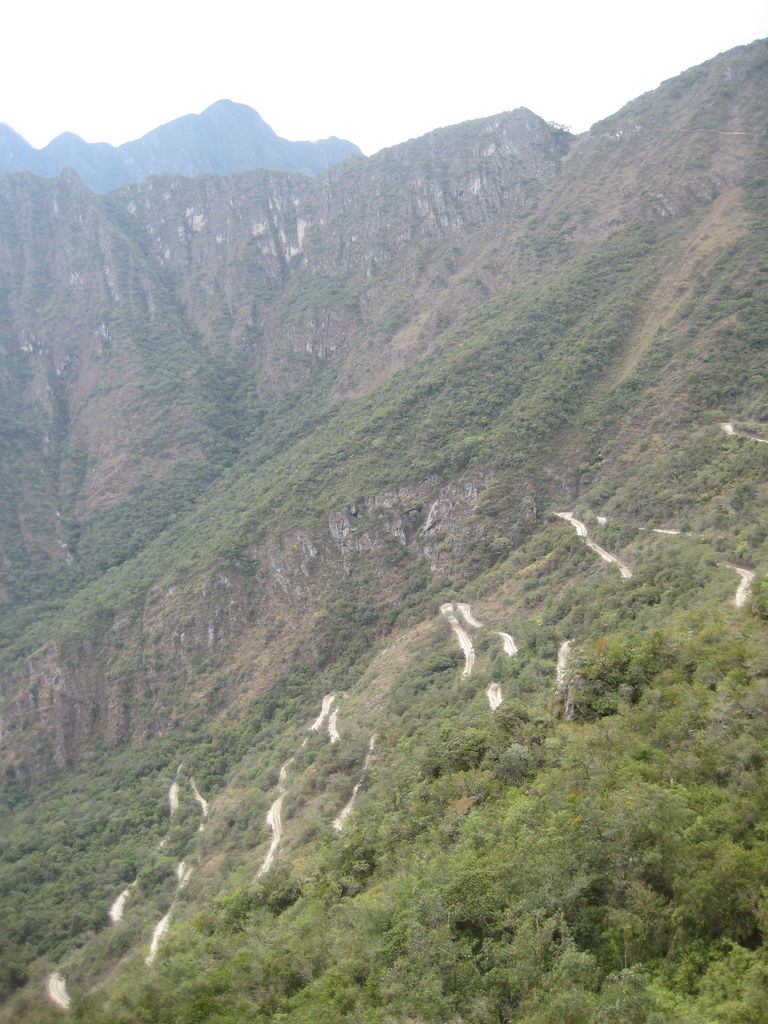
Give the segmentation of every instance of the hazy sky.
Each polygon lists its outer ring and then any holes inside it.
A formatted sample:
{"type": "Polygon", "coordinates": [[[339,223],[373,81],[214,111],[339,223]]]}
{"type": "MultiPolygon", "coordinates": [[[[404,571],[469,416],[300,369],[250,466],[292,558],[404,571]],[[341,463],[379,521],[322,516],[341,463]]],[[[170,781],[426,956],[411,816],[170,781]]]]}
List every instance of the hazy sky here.
{"type": "Polygon", "coordinates": [[[438,127],[522,106],[580,132],[662,81],[729,48],[768,35],[767,0],[647,0],[629,5],[616,0],[525,0],[466,0],[392,0],[379,6],[359,0],[295,0],[276,4],[243,0],[133,0],[115,5],[99,0],[42,0],[6,5],[2,16],[3,54],[0,64],[0,118],[39,148],[66,129],[90,141],[125,142],[185,113],[196,113],[223,97],[253,106],[280,135],[296,140],[336,135],[350,139],[369,153],[438,127]]]}

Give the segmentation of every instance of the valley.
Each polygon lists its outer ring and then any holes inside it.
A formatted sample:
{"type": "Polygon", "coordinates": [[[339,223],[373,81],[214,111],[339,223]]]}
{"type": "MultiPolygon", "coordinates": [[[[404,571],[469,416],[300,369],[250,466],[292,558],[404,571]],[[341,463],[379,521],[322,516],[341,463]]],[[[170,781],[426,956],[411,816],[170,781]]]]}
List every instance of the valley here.
{"type": "Polygon", "coordinates": [[[24,174],[0,175],[0,792],[4,829],[0,858],[0,1021],[132,1024],[139,1021],[413,1024],[658,1024],[758,1024],[765,1019],[768,633],[767,139],[752,127],[764,123],[768,51],[761,41],[686,72],[577,137],[523,109],[446,129],[310,177],[273,171],[147,179],[95,196],[69,171],[48,182],[24,174]]]}

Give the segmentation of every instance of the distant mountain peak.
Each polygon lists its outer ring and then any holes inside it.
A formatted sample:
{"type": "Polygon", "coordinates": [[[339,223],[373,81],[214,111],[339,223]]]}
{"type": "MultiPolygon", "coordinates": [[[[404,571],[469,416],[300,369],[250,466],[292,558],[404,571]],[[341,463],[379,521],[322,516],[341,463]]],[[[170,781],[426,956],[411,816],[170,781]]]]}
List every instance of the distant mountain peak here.
{"type": "Polygon", "coordinates": [[[100,192],[159,173],[176,173],[189,176],[205,173],[225,174],[260,168],[314,175],[361,151],[353,143],[334,137],[313,142],[295,142],[280,138],[253,108],[227,99],[220,99],[198,114],[188,114],[157,127],[140,138],[115,147],[105,143],[88,143],[72,132],[63,132],[41,150],[35,149],[8,125],[0,125],[0,173],[28,170],[43,177],[55,177],[67,166],[73,167],[92,190],[100,192]]]}
{"type": "Polygon", "coordinates": [[[88,145],[82,137],[72,132],[67,131],[62,133],[61,133],[50,142],[46,148],[55,144],[66,142],[66,143],[73,142],[88,145]]]}
{"type": "Polygon", "coordinates": [[[202,117],[222,113],[229,114],[235,112],[240,112],[252,118],[255,118],[266,124],[260,114],[253,108],[245,104],[240,103],[227,98],[223,98],[214,102],[206,108],[197,116],[202,117]]]}

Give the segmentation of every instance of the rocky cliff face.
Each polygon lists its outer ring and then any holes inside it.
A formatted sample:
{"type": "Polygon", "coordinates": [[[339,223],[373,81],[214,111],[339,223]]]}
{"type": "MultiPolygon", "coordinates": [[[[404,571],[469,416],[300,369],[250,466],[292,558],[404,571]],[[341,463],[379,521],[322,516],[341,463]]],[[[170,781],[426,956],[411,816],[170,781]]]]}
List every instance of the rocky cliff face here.
{"type": "Polygon", "coordinates": [[[48,183],[23,175],[3,177],[0,186],[0,286],[6,298],[3,347],[9,400],[20,403],[7,436],[21,474],[9,483],[4,549],[10,564],[30,563],[41,573],[65,564],[84,519],[124,498],[144,478],[163,478],[173,466],[203,459],[211,432],[205,408],[227,396],[206,393],[200,377],[211,355],[239,359],[263,394],[278,397],[308,378],[315,362],[379,339],[383,322],[403,326],[402,293],[418,272],[410,265],[415,248],[465,239],[468,233],[497,217],[515,217],[554,175],[569,140],[525,110],[431,135],[317,179],[262,172],[226,178],[169,178],[128,186],[102,199],[89,192],[72,172],[48,183]],[[28,496],[43,480],[44,499],[30,503],[28,496]],[[47,529],[29,522],[33,514],[49,524],[47,529]],[[382,280],[384,274],[396,274],[394,287],[382,280]],[[62,520],[69,539],[59,537],[62,520]]]}
{"type": "MultiPolygon", "coordinates": [[[[312,301],[312,285],[328,278],[347,281],[358,276],[370,281],[420,243],[449,238],[462,239],[471,228],[497,217],[509,218],[518,215],[556,173],[570,138],[526,110],[520,111],[444,130],[381,153],[368,160],[356,160],[313,180],[264,174],[225,179],[173,180],[145,183],[120,190],[111,197],[112,206],[128,216],[130,224],[155,262],[180,280],[186,305],[202,333],[210,336],[212,315],[226,315],[240,327],[239,344],[247,344],[248,329],[260,326],[254,315],[254,297],[266,292],[264,306],[272,305],[275,290],[300,293],[312,301]]],[[[338,295],[327,296],[338,307],[338,295]]],[[[321,308],[315,315],[332,315],[321,308]]]]}
{"type": "MultiPolygon", "coordinates": [[[[361,563],[370,577],[358,596],[384,621],[414,565],[421,562],[433,577],[477,570],[538,521],[541,492],[569,496],[579,489],[569,453],[600,463],[567,418],[581,399],[574,390],[561,398],[546,373],[572,358],[567,348],[546,362],[580,315],[584,334],[606,347],[573,360],[570,383],[606,372],[606,389],[640,359],[621,348],[642,312],[630,303],[611,327],[593,331],[606,271],[585,299],[571,282],[588,278],[595,248],[627,228],[683,221],[739,188],[763,161],[759,137],[765,45],[760,44],[712,62],[625,109],[577,140],[524,109],[440,131],[366,159],[352,159],[315,178],[269,171],[194,178],[158,177],[96,196],[70,171],[50,182],[22,173],[0,177],[0,477],[5,498],[0,523],[0,592],[14,642],[24,630],[13,617],[27,601],[66,598],[101,580],[110,612],[65,642],[37,634],[36,655],[5,675],[4,742],[11,758],[21,757],[26,729],[32,729],[58,765],[71,761],[93,733],[117,743],[169,725],[173,694],[190,687],[204,697],[208,668],[223,671],[227,693],[243,687],[250,670],[267,680],[282,662],[290,635],[310,660],[320,656],[315,623],[361,563]],[[337,486],[347,502],[316,497],[326,483],[373,452],[387,468],[357,492],[357,468],[337,486]],[[372,422],[359,430],[344,425],[345,448],[336,449],[333,422],[349,402],[372,422]],[[502,393],[522,402],[517,432],[505,434],[502,393]],[[230,511],[239,482],[264,465],[264,474],[230,511]],[[108,573],[143,559],[129,585],[108,573]],[[216,549],[218,524],[231,515],[239,519],[216,549]],[[424,415],[419,443],[410,447],[409,421],[424,415]],[[494,347],[472,362],[476,339],[494,339],[494,347]],[[414,373],[399,392],[386,382],[405,369],[414,373]],[[310,445],[321,435],[327,448],[304,465],[310,445]],[[536,305],[541,280],[554,281],[547,303],[536,305]],[[185,548],[206,554],[201,564],[183,564],[185,548]],[[422,379],[439,365],[442,383],[422,379]]],[[[641,271],[661,294],[665,254],[641,271]]],[[[622,257],[631,270],[651,247],[643,241],[622,257]]],[[[647,310],[643,345],[655,336],[659,321],[647,310]]],[[[607,305],[626,303],[635,276],[607,305]]]]}
{"type": "MultiPolygon", "coordinates": [[[[26,661],[18,679],[5,681],[5,694],[15,694],[0,711],[0,748],[19,776],[40,779],[74,765],[96,737],[110,744],[142,741],[165,732],[187,718],[194,707],[198,716],[210,714],[211,679],[216,677],[214,704],[267,690],[285,657],[286,643],[292,646],[294,662],[315,663],[321,645],[335,640],[318,634],[317,621],[353,580],[360,601],[374,614],[397,614],[397,596],[410,569],[422,560],[438,576],[459,565],[464,551],[476,541],[478,525],[472,517],[487,481],[477,478],[444,486],[435,478],[375,493],[355,505],[330,512],[326,524],[269,535],[245,552],[250,572],[217,570],[191,576],[179,584],[154,587],[140,599],[106,614],[93,614],[85,631],[46,645],[26,661]]],[[[348,628],[342,620],[335,628],[348,628]]]]}

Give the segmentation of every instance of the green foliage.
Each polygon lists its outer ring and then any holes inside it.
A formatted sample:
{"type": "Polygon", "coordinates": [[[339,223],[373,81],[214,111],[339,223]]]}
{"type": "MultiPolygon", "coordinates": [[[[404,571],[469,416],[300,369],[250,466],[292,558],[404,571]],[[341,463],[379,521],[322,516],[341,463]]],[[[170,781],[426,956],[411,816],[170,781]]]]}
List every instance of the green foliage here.
{"type": "Polygon", "coordinates": [[[78,565],[76,572],[87,578],[92,578],[138,554],[175,519],[191,507],[199,498],[201,492],[216,476],[215,470],[207,462],[179,464],[162,480],[145,478],[132,490],[125,500],[114,504],[85,521],[80,528],[80,536],[74,547],[78,565]]]}
{"type": "MultiPolygon", "coordinates": [[[[283,867],[267,876],[262,885],[232,890],[170,943],[154,985],[153,1007],[174,1004],[179,1020],[193,1019],[204,993],[211,1014],[248,1013],[252,1020],[330,1020],[337,1013],[353,1019],[495,1020],[513,1015],[522,1021],[653,1022],[696,1019],[759,1020],[764,1007],[764,891],[767,884],[762,759],[749,759],[765,743],[765,723],[752,714],[762,683],[747,677],[736,683],[729,669],[735,640],[714,620],[707,629],[690,630],[690,623],[621,641],[618,635],[600,638],[579,657],[578,672],[611,688],[624,677],[630,690],[607,717],[557,727],[546,715],[513,701],[481,725],[472,704],[422,723],[380,766],[377,783],[341,838],[325,844],[315,871],[300,882],[283,867]],[[207,963],[204,979],[191,966],[202,955],[207,963]]],[[[139,1020],[149,996],[124,988],[111,1010],[139,1020]]],[[[755,658],[757,635],[742,646],[740,658],[755,658]]],[[[436,660],[427,679],[457,671],[436,660]]],[[[422,704],[411,698],[411,719],[422,704]]]]}
{"type": "MultiPolygon", "coordinates": [[[[444,203],[446,222],[412,223],[411,170],[398,153],[383,153],[375,222],[354,224],[352,178],[327,179],[322,203],[341,231],[297,260],[260,251],[253,236],[213,268],[195,238],[160,263],[119,195],[90,210],[111,257],[120,301],[110,311],[100,359],[131,366],[136,451],[117,450],[134,475],[122,498],[85,514],[82,484],[90,468],[76,446],[68,366],[10,348],[0,373],[0,521],[4,715],[27,690],[28,656],[41,648],[68,673],[56,726],[68,740],[68,682],[100,678],[109,697],[86,710],[99,723],[119,709],[136,746],[65,750],[83,763],[44,784],[9,763],[2,790],[6,813],[0,871],[0,952],[6,993],[28,982],[19,1019],[45,1020],[32,992],[48,966],[65,962],[74,982],[73,1019],[96,1023],[149,1021],[422,1022],[625,1024],[761,1021],[766,1017],[766,677],[768,446],[754,442],[765,419],[765,179],[745,185],[743,221],[725,227],[674,175],[711,167],[700,134],[678,130],[587,140],[570,166],[592,193],[524,182],[527,208],[521,215],[499,182],[500,219],[448,188],[456,155],[439,141],[414,164],[444,203]],[[461,595],[512,621],[473,634],[479,662],[469,680],[438,605],[461,595]],[[662,216],[631,213],[625,171],[643,177],[649,136],[663,136],[669,190],[662,216]],[[292,757],[288,835],[274,868],[255,878],[280,765],[292,757]],[[325,692],[349,695],[344,744],[306,735],[313,710],[325,692]],[[166,794],[180,762],[217,807],[204,834],[190,794],[171,822],[166,794]],[[627,581],[550,513],[568,507],[584,518],[594,538],[633,566],[627,581]],[[574,719],[561,721],[562,693],[554,693],[556,653],[565,636],[575,639],[568,680],[574,719]],[[151,971],[143,963],[149,933],[176,895],[173,926],[151,971]],[[105,917],[112,898],[135,880],[133,915],[113,928],[105,917]],[[748,604],[736,610],[734,564],[759,571],[748,604]],[[336,352],[311,350],[323,318],[339,326],[336,352]],[[359,801],[340,834],[329,823],[360,779],[359,801]],[[48,404],[29,414],[18,395],[45,380],[48,404]],[[597,159],[612,188],[609,198],[577,171],[597,159]],[[500,652],[494,629],[513,629],[520,651],[513,659],[500,652]],[[194,884],[177,894],[174,867],[194,863],[194,884]],[[484,689],[499,683],[505,702],[491,715],[484,689]],[[335,536],[328,518],[347,514],[350,535],[335,536]],[[378,735],[374,766],[361,767],[372,732],[378,735]],[[718,425],[727,418],[746,430],[727,436],[718,425]]],[[[167,218],[183,195],[267,205],[285,185],[244,176],[236,185],[168,183],[167,218]]],[[[63,323],[69,293],[51,294],[43,263],[22,281],[25,302],[53,325],[63,323]]],[[[28,215],[3,199],[0,220],[9,237],[8,275],[27,265],[12,226],[28,215]]],[[[31,762],[44,775],[51,744],[42,732],[32,741],[31,762]]],[[[15,290],[0,290],[0,314],[13,321],[15,290]]],[[[681,100],[698,88],[695,75],[678,86],[681,100]]],[[[548,160],[569,141],[555,130],[548,160]]],[[[706,109],[706,124],[720,126],[724,113],[706,109]]],[[[757,142],[745,177],[762,158],[757,142]]]]}
{"type": "MultiPolygon", "coordinates": [[[[575,700],[576,714],[585,719],[615,712],[621,700],[635,703],[647,685],[663,671],[674,667],[682,680],[691,666],[681,664],[667,637],[658,631],[638,639],[633,647],[618,639],[611,643],[604,638],[598,638],[580,661],[578,671],[579,680],[575,700]]],[[[668,670],[666,678],[671,682],[676,677],[668,670]]]]}

